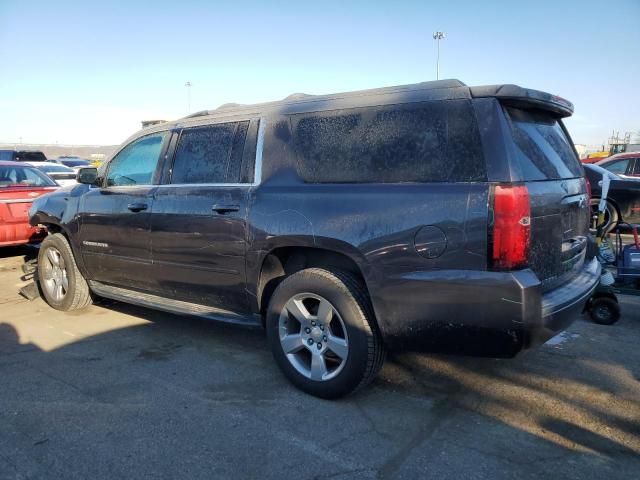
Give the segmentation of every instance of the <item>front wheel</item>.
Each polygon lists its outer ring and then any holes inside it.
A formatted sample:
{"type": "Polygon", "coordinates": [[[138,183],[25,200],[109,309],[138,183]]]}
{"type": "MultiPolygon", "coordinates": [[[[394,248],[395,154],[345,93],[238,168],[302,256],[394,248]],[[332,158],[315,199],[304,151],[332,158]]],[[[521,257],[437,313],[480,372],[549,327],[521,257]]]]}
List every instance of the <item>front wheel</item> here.
{"type": "Polygon", "coordinates": [[[279,285],[271,298],[266,318],[267,337],[276,362],[287,378],[300,389],[310,394],[323,398],[336,398],[349,394],[369,383],[381,368],[384,358],[384,349],[366,290],[360,281],[346,272],[334,272],[318,268],[311,268],[294,273],[279,285]]]}
{"type": "Polygon", "coordinates": [[[41,245],[39,250],[37,272],[40,289],[47,303],[52,307],[58,310],[65,311],[79,310],[91,306],[92,301],[88,284],[78,269],[70,246],[65,236],[59,233],[48,235],[41,245]]]}

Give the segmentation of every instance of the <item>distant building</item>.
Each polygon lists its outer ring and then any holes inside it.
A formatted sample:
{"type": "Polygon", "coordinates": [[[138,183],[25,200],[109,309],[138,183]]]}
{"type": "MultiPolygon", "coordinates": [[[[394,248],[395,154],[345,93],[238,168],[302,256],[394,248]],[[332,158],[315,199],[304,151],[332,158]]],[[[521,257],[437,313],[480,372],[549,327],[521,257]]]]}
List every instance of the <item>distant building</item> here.
{"type": "Polygon", "coordinates": [[[141,120],[142,129],[152,126],[168,122],[165,120],[143,120],[142,122],[141,120]]]}

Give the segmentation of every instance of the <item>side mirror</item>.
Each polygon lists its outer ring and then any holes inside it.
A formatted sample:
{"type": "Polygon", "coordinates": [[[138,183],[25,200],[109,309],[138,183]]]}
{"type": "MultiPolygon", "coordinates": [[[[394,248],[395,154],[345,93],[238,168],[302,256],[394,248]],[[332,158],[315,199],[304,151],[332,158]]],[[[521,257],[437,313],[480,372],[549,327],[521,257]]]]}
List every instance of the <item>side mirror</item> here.
{"type": "Polygon", "coordinates": [[[98,178],[97,173],[97,168],[93,167],[85,167],[79,169],[76,177],[76,181],[82,184],[95,185],[98,178]]]}

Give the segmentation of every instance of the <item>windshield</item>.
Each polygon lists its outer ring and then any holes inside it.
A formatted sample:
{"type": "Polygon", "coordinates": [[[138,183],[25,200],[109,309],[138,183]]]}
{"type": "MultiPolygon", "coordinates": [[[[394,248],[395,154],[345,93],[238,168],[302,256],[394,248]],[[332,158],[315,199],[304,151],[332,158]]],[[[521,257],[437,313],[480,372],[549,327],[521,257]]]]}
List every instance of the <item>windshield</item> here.
{"type": "Polygon", "coordinates": [[[37,151],[31,152],[26,151],[18,152],[17,161],[25,161],[27,162],[32,161],[47,161],[46,156],[41,152],[37,151]]]}
{"type": "Polygon", "coordinates": [[[49,165],[44,165],[36,167],[38,168],[38,169],[47,173],[74,173],[73,169],[70,168],[63,165],[53,164],[49,165]]]}
{"type": "Polygon", "coordinates": [[[91,163],[85,160],[78,159],[80,160],[62,160],[61,163],[69,167],[78,167],[87,166],[91,163]]]}
{"type": "Polygon", "coordinates": [[[0,166],[0,188],[17,187],[15,186],[28,187],[44,187],[57,186],[57,184],[45,174],[32,167],[16,166],[0,166]]]}
{"type": "Polygon", "coordinates": [[[514,108],[506,108],[511,125],[511,129],[516,148],[518,159],[525,181],[546,180],[552,180],[583,177],[583,169],[568,137],[557,119],[545,113],[527,111],[514,108]]]}

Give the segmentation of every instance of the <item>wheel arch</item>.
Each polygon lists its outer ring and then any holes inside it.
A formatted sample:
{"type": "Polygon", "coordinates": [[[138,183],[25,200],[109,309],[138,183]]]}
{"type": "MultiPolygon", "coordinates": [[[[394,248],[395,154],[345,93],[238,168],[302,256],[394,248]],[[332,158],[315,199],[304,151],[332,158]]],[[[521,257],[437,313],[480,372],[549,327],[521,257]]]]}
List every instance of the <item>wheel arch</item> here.
{"type": "Polygon", "coordinates": [[[293,245],[285,246],[281,245],[270,249],[262,258],[255,283],[256,293],[256,302],[254,307],[260,315],[265,312],[271,297],[276,288],[283,279],[298,271],[308,268],[321,268],[336,269],[348,272],[361,281],[365,288],[369,293],[367,278],[368,268],[363,258],[355,257],[343,251],[322,247],[300,246],[293,245]]]}

